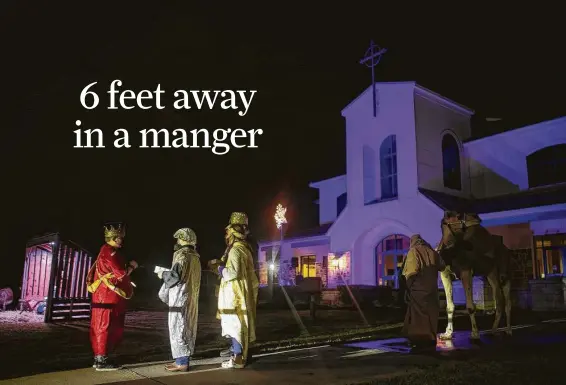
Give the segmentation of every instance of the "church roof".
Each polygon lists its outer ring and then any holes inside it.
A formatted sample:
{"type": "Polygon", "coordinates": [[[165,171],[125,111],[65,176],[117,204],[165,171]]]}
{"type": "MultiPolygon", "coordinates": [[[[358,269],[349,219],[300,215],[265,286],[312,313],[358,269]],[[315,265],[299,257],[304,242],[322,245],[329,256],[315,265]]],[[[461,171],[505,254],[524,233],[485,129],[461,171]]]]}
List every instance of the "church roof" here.
{"type": "Polygon", "coordinates": [[[422,188],[419,188],[419,191],[438,206],[444,210],[450,210],[470,212],[481,214],[514,210],[543,206],[566,203],[566,184],[556,185],[531,189],[487,198],[473,199],[468,199],[422,188]]]}
{"type": "MultiPolygon", "coordinates": [[[[475,111],[446,97],[441,95],[418,84],[414,81],[400,81],[396,82],[376,82],[376,88],[379,88],[383,86],[413,86],[415,93],[449,108],[469,116],[474,115],[475,111]]],[[[372,89],[371,84],[346,106],[341,111],[342,116],[345,116],[346,111],[353,105],[359,101],[366,93],[370,93],[372,89]]]]}
{"type": "MultiPolygon", "coordinates": [[[[292,230],[284,234],[284,239],[287,240],[303,238],[322,236],[326,235],[331,226],[332,226],[333,222],[329,222],[331,223],[326,223],[313,228],[292,230]]],[[[280,236],[278,235],[272,237],[268,239],[261,240],[260,243],[276,242],[280,240],[280,236]]]]}

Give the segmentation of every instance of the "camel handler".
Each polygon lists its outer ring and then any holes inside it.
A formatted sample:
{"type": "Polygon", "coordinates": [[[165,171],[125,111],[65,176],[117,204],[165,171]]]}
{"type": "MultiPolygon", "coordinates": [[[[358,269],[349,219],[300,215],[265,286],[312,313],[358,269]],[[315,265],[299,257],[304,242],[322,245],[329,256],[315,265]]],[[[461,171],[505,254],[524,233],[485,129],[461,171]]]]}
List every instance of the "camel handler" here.
{"type": "Polygon", "coordinates": [[[413,347],[417,349],[430,349],[435,350],[437,336],[439,312],[438,273],[444,268],[444,264],[439,255],[420,235],[416,234],[410,238],[410,248],[403,264],[403,269],[402,273],[406,281],[406,293],[408,300],[406,315],[402,332],[406,336],[413,347]]]}

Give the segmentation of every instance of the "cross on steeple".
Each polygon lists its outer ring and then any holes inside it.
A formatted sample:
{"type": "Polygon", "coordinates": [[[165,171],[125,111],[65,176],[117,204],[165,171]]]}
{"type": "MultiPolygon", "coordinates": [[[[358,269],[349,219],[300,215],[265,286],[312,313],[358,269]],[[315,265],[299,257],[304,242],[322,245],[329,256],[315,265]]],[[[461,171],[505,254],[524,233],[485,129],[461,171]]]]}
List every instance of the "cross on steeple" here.
{"type": "Polygon", "coordinates": [[[373,116],[376,117],[377,113],[376,104],[377,106],[376,98],[375,75],[375,68],[380,61],[383,54],[387,52],[387,49],[382,49],[378,46],[372,40],[369,49],[367,50],[364,58],[360,60],[359,64],[364,64],[371,68],[372,80],[373,104],[373,116]]]}

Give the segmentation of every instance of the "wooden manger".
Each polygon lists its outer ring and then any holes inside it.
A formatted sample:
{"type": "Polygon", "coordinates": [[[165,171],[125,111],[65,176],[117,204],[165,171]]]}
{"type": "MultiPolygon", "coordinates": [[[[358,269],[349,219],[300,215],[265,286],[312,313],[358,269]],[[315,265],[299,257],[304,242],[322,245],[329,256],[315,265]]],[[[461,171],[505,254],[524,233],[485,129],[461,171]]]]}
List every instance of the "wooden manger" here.
{"type": "Polygon", "coordinates": [[[59,234],[51,234],[31,239],[26,246],[26,256],[22,281],[22,290],[19,305],[21,311],[35,311],[39,307],[45,304],[45,322],[90,318],[90,298],[86,288],[86,280],[87,274],[94,260],[93,256],[83,248],[71,241],[63,241],[59,234]]]}

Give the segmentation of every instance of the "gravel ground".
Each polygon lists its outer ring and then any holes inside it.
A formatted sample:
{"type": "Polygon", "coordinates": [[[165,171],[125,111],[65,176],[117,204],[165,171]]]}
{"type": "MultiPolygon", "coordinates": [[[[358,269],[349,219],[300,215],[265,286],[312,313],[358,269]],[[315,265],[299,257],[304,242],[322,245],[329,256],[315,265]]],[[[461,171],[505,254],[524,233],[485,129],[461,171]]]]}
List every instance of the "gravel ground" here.
{"type": "MultiPolygon", "coordinates": [[[[34,324],[43,323],[45,317],[32,312],[26,312],[20,313],[20,311],[0,311],[0,324],[23,324],[21,323],[30,324],[34,324]]],[[[9,325],[5,326],[9,328],[9,325]]]]}

